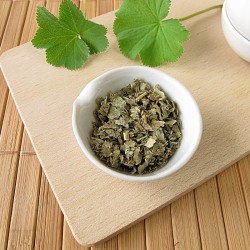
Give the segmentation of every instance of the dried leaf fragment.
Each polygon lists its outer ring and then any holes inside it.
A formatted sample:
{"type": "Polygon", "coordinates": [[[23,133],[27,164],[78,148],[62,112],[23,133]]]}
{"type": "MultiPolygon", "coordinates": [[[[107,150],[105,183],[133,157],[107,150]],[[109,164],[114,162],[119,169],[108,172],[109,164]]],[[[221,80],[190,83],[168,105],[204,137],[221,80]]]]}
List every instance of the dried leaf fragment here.
{"type": "Polygon", "coordinates": [[[148,137],[147,143],[146,141],[145,147],[150,148],[154,146],[152,145],[154,145],[156,141],[151,137],[149,139],[148,137]]]}
{"type": "Polygon", "coordinates": [[[125,131],[123,134],[124,140],[127,141],[129,140],[129,131],[125,131]]]}

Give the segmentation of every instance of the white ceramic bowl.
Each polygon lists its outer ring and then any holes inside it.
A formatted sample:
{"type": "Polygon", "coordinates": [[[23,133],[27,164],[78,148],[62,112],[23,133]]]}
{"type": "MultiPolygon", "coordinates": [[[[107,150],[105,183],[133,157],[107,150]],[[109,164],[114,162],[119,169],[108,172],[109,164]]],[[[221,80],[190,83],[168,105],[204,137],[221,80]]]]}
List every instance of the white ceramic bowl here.
{"type": "Polygon", "coordinates": [[[168,75],[156,69],[140,66],[132,66],[130,67],[121,67],[107,72],[88,83],[73,104],[73,115],[72,119],[73,131],[78,142],[82,150],[91,162],[103,171],[110,175],[124,180],[140,182],[145,181],[157,180],[172,174],[184,166],[191,158],[195,152],[199,144],[202,133],[202,121],[201,114],[196,102],[188,90],[180,82],[168,75]],[[133,82],[135,78],[140,78],[151,84],[153,86],[159,84],[166,94],[177,103],[180,111],[180,115],[183,125],[183,138],[180,147],[166,165],[160,169],[152,173],[140,176],[138,175],[134,176],[114,170],[108,167],[96,157],[89,144],[89,139],[94,119],[93,111],[97,108],[95,101],[98,96],[106,96],[108,92],[120,90],[123,87],[133,82]]]}
{"type": "MultiPolygon", "coordinates": [[[[234,25],[233,20],[231,21],[229,18],[227,11],[227,7],[226,3],[223,7],[222,12],[222,17],[221,19],[223,31],[226,39],[233,50],[241,57],[247,61],[250,62],[250,40],[245,37],[238,31],[234,25]]],[[[244,25],[249,26],[250,24],[247,23],[244,25]]],[[[242,14],[238,13],[238,17],[242,14]]]]}
{"type": "Polygon", "coordinates": [[[223,8],[224,7],[226,11],[228,18],[233,25],[236,30],[244,37],[249,40],[250,40],[250,1],[248,0],[225,0],[223,8]]]}

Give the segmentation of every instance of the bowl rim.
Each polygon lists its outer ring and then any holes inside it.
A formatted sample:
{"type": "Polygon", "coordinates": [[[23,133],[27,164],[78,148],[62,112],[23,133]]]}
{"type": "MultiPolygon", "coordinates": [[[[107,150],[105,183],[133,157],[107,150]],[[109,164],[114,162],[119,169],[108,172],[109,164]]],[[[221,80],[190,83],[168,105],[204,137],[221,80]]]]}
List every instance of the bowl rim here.
{"type": "Polygon", "coordinates": [[[179,81],[163,71],[145,66],[124,66],[109,70],[100,75],[89,82],[87,84],[75,100],[73,104],[72,123],[73,132],[75,136],[80,147],[88,159],[97,167],[107,174],[120,179],[133,182],[143,182],[159,180],[166,177],[171,175],[179,170],[186,165],[187,162],[192,158],[198,147],[200,143],[202,135],[203,128],[202,119],[201,113],[197,103],[192,95],[186,87],[179,81]],[[83,95],[86,86],[90,85],[111,74],[117,73],[117,72],[136,68],[142,70],[148,70],[154,73],[160,74],[172,82],[179,85],[177,86],[182,89],[185,94],[189,95],[190,101],[192,102],[194,110],[193,111],[197,117],[197,127],[195,139],[193,146],[189,153],[179,160],[175,165],[168,169],[159,173],[156,173],[152,175],[140,175],[142,176],[135,175],[135,176],[113,170],[100,161],[95,159],[91,154],[84,144],[82,140],[78,131],[76,119],[76,112],[79,105],[78,99],[83,95]]]}

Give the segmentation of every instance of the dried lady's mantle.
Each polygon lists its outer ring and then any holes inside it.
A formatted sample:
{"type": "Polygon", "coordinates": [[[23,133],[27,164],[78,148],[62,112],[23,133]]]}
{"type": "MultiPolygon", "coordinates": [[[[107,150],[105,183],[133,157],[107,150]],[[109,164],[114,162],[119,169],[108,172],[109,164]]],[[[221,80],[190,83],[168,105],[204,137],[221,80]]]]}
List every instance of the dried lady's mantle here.
{"type": "Polygon", "coordinates": [[[119,92],[110,93],[104,98],[100,97],[96,99],[98,107],[95,112],[97,120],[93,123],[93,128],[90,140],[90,144],[97,157],[107,165],[120,171],[132,174],[144,174],[155,171],[165,165],[178,148],[182,137],[181,128],[181,122],[179,118],[179,111],[174,101],[168,99],[165,94],[157,84],[153,89],[148,83],[138,79],[131,84],[123,88],[119,92]]]}

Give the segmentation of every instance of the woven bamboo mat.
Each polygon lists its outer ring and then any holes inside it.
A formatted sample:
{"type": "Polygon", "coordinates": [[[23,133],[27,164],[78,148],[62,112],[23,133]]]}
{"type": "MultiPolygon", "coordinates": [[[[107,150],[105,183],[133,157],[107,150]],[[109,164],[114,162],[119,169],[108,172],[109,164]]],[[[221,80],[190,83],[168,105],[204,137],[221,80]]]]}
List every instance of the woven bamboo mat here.
{"type": "MultiPolygon", "coordinates": [[[[136,250],[145,249],[153,250],[170,249],[248,249],[250,244],[249,240],[250,230],[249,224],[250,206],[250,155],[214,178],[143,221],[108,241],[92,248],[96,249],[120,249],[136,250]]],[[[40,166],[7,87],[1,72],[0,75],[0,249],[87,249],[79,245],[73,237],[63,216],[40,166]]],[[[44,5],[54,13],[58,13],[59,1],[24,0],[16,1],[0,1],[0,54],[10,48],[31,40],[37,28],[35,20],[35,9],[37,4],[44,5]]],[[[90,18],[118,8],[122,1],[116,0],[88,0],[87,5],[87,16],[90,18]]],[[[84,2],[76,0],[75,3],[83,9],[84,2]]]]}

